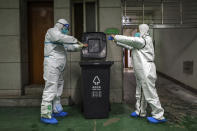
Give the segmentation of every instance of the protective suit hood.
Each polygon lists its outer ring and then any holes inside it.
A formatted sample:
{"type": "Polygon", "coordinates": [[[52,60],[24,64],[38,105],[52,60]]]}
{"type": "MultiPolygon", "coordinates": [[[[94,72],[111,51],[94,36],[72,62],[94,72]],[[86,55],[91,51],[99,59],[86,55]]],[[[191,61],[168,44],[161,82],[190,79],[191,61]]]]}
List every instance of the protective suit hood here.
{"type": "Polygon", "coordinates": [[[62,30],[63,26],[63,25],[68,24],[69,24],[68,21],[67,21],[64,19],[59,19],[55,25],[54,28],[57,28],[60,32],[62,30]]]}
{"type": "Polygon", "coordinates": [[[149,35],[149,26],[146,24],[140,24],[139,27],[140,35],[141,37],[145,35],[149,35]]]}

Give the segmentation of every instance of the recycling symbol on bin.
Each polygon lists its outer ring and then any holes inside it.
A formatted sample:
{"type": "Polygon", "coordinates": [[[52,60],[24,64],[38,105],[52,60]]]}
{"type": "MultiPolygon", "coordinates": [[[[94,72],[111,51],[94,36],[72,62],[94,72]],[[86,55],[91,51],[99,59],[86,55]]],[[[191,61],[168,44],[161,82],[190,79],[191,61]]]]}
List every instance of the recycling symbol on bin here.
{"type": "Polygon", "coordinates": [[[98,76],[95,76],[93,82],[95,85],[99,85],[100,84],[100,80],[98,76]]]}

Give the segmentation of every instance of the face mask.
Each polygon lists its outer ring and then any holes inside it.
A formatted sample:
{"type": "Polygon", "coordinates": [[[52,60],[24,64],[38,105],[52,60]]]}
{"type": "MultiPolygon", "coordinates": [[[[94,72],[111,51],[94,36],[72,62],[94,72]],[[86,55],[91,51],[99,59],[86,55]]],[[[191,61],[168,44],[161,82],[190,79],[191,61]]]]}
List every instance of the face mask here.
{"type": "Polygon", "coordinates": [[[68,32],[68,30],[64,28],[63,28],[61,32],[64,34],[67,34],[68,32]]]}
{"type": "Polygon", "coordinates": [[[136,33],[135,33],[134,37],[140,37],[140,33],[138,32],[136,33]]]}

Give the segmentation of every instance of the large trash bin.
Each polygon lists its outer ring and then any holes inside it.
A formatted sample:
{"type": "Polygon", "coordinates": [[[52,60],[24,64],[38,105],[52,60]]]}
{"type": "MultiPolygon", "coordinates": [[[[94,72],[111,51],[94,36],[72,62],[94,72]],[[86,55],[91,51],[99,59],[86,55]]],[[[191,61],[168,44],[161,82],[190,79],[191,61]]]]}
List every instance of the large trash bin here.
{"type": "Polygon", "coordinates": [[[81,60],[80,65],[82,69],[82,87],[83,107],[82,107],[84,112],[85,118],[104,118],[108,117],[109,111],[109,107],[110,107],[109,103],[109,99],[110,79],[110,68],[113,63],[112,61],[97,61],[99,62],[91,61],[82,61],[81,60]]]}

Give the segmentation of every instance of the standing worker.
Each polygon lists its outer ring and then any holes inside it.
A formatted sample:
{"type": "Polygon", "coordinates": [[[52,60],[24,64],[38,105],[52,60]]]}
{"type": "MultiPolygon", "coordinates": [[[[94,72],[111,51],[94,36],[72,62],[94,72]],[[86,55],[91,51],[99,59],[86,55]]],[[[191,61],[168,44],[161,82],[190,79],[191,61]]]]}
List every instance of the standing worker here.
{"type": "Polygon", "coordinates": [[[63,76],[64,72],[64,68],[66,64],[66,52],[69,51],[75,51],[79,50],[83,47],[87,47],[87,44],[83,44],[79,42],[78,41],[77,39],[72,36],[67,35],[67,34],[69,30],[69,23],[64,19],[59,19],[53,28],[50,28],[47,32],[45,37],[44,56],[44,75],[43,75],[45,82],[45,87],[43,93],[41,107],[41,122],[51,124],[57,124],[58,122],[55,117],[63,117],[67,115],[67,112],[64,112],[60,101],[60,97],[62,93],[64,84],[64,80],[63,76]]]}
{"type": "Polygon", "coordinates": [[[147,117],[147,120],[152,123],[159,123],[166,122],[166,120],[163,115],[164,115],[164,110],[161,106],[157,92],[155,87],[155,83],[157,78],[156,73],[156,69],[154,61],[154,49],[152,39],[150,36],[149,31],[149,26],[146,24],[140,24],[139,27],[140,35],[136,33],[135,37],[129,37],[121,35],[111,35],[112,38],[109,39],[113,39],[118,43],[116,44],[125,48],[132,49],[132,56],[137,85],[136,88],[136,100],[137,100],[136,104],[136,108],[135,112],[132,112],[131,115],[133,117],[145,117],[146,115],[146,111],[147,103],[149,104],[152,110],[151,115],[152,113],[152,117],[147,117]]]}

